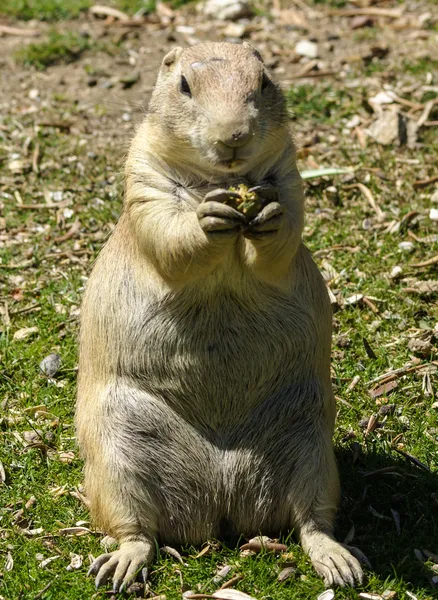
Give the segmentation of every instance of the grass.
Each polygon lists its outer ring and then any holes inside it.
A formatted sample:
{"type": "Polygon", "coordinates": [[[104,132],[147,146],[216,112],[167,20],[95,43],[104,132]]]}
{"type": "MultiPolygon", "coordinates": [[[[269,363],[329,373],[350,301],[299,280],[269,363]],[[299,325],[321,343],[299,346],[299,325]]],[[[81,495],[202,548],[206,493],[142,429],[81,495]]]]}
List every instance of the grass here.
{"type": "MultiPolygon", "coordinates": [[[[18,19],[25,20],[37,19],[50,22],[76,18],[96,3],[90,0],[46,0],[2,0],[0,7],[0,14],[18,19]]],[[[101,3],[126,12],[131,15],[141,11],[145,13],[154,12],[156,4],[155,0],[109,0],[101,3]]],[[[176,8],[192,0],[171,0],[170,5],[176,8]]]]}
{"type": "Polygon", "coordinates": [[[89,38],[77,33],[69,32],[62,33],[52,30],[45,41],[31,43],[19,49],[15,55],[16,59],[25,66],[34,66],[41,71],[54,64],[67,64],[78,59],[83,52],[90,49],[94,42],[89,38]]]}
{"type": "MultiPolygon", "coordinates": [[[[432,562],[421,563],[413,551],[422,548],[438,553],[438,415],[435,371],[417,370],[399,378],[392,393],[372,399],[370,381],[390,369],[402,367],[413,358],[408,343],[413,335],[432,339],[431,353],[422,362],[437,360],[436,325],[438,318],[436,299],[405,292],[414,282],[436,279],[436,265],[417,269],[411,265],[438,254],[436,223],[428,218],[434,186],[415,188],[413,183],[437,174],[438,142],[432,127],[422,129],[419,145],[414,149],[379,146],[371,141],[363,149],[351,133],[345,133],[346,122],[353,116],[370,117],[363,105],[366,90],[317,80],[313,85],[294,86],[287,97],[294,117],[293,126],[299,140],[312,135],[317,141],[299,151],[301,169],[309,168],[311,159],[321,166],[356,166],[356,175],[310,180],[306,183],[307,217],[304,238],[321,269],[338,274],[330,287],[340,301],[359,293],[371,298],[378,312],[363,302],[337,307],[334,315],[333,382],[339,401],[335,445],[342,478],[342,501],[336,533],[342,541],[354,525],[354,543],[366,553],[373,566],[363,590],[336,590],[336,600],[357,600],[359,591],[378,593],[393,589],[404,600],[407,590],[421,600],[437,597],[430,583],[434,567],[432,562]],[[386,215],[384,225],[379,224],[371,207],[352,183],[365,183],[386,215]],[[360,421],[378,413],[384,405],[394,405],[386,417],[378,415],[381,426],[367,434],[360,421]],[[413,240],[412,233],[424,242],[414,242],[412,253],[401,251],[399,242],[413,240]],[[428,467],[429,471],[409,462],[399,451],[407,452],[428,467]],[[393,281],[387,276],[395,266],[402,266],[402,277],[393,281]],[[386,226],[393,221],[403,224],[392,233],[386,226]],[[413,211],[419,214],[407,225],[403,219],[413,211]],[[356,375],[361,375],[358,383],[351,391],[347,388],[356,375]]],[[[7,479],[0,486],[0,596],[6,600],[58,599],[85,600],[109,597],[105,590],[95,592],[92,580],[86,577],[90,557],[102,553],[100,533],[84,531],[84,535],[62,534],[63,529],[80,524],[88,528],[88,512],[75,494],[82,481],[82,465],[75,446],[73,420],[77,356],[77,318],[83,287],[93,261],[120,214],[122,187],[119,176],[124,154],[120,115],[103,111],[98,107],[78,107],[67,90],[52,89],[40,119],[47,122],[87,120],[88,129],[66,131],[47,126],[36,128],[34,113],[17,113],[11,104],[0,117],[0,241],[1,247],[0,286],[0,458],[7,479]],[[62,367],[53,382],[40,373],[39,361],[54,351],[62,357],[62,367]],[[23,204],[42,203],[62,190],[61,208],[25,209],[17,206],[17,191],[23,204]],[[20,342],[13,338],[18,329],[36,327],[39,331],[20,342]],[[103,143],[99,131],[117,133],[117,144],[103,143]],[[16,153],[23,162],[17,173],[9,169],[10,159],[16,153]],[[31,158],[38,143],[40,156],[38,173],[32,170],[31,158]],[[66,570],[74,554],[82,556],[82,567],[66,570]],[[78,234],[62,240],[77,218],[81,225],[78,234]],[[41,561],[53,557],[58,557],[42,568],[41,561]]],[[[227,564],[244,577],[235,587],[261,600],[313,600],[325,589],[291,535],[284,539],[296,559],[296,575],[282,583],[276,581],[282,565],[280,557],[267,553],[243,558],[235,547],[212,541],[208,553],[197,558],[200,548],[182,548],[183,566],[167,555],[159,555],[151,570],[150,593],[166,595],[167,600],[179,600],[183,590],[212,593],[219,586],[212,581],[218,567],[227,564]]],[[[409,80],[422,84],[423,71],[409,71],[409,80]]],[[[420,101],[432,99],[430,88],[420,101]]],[[[406,74],[398,70],[400,82],[406,74]]]]}

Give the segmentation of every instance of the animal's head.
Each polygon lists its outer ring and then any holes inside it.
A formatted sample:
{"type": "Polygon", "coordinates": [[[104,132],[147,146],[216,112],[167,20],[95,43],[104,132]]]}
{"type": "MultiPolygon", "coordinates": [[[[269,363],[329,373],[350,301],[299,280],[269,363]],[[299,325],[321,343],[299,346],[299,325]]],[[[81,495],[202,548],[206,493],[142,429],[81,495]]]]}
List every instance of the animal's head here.
{"type": "Polygon", "coordinates": [[[178,161],[194,164],[213,173],[243,174],[283,147],[287,135],[285,102],[279,87],[273,82],[258,52],[248,44],[218,43],[202,43],[186,49],[176,48],[166,55],[163,61],[150,105],[150,111],[168,134],[172,154],[177,156],[178,161]]]}

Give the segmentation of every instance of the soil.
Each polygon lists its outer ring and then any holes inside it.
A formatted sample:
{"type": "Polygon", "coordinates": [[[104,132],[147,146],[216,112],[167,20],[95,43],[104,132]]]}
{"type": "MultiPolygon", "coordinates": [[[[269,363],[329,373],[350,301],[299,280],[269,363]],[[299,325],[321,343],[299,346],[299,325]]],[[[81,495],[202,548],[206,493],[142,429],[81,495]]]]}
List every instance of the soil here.
{"type": "MultiPolygon", "coordinates": [[[[206,40],[240,40],[232,34],[245,38],[258,48],[277,80],[287,89],[304,83],[331,82],[334,87],[356,86],[355,75],[368,89],[379,91],[388,82],[394,85],[398,68],[406,60],[416,61],[432,57],[438,34],[430,26],[433,4],[425,2],[408,2],[389,6],[386,1],[378,5],[386,9],[400,11],[400,18],[356,16],[342,16],[326,5],[309,5],[302,0],[298,0],[290,7],[237,22],[207,20],[193,5],[176,11],[138,26],[125,27],[121,21],[103,20],[87,14],[80,19],[56,24],[57,32],[76,32],[110,48],[112,53],[92,50],[85,52],[73,63],[52,66],[42,73],[33,68],[21,68],[14,58],[15,52],[27,44],[44,41],[52,25],[38,22],[12,23],[23,28],[38,29],[42,34],[36,38],[4,36],[0,39],[1,51],[0,66],[0,111],[15,118],[32,112],[36,123],[43,114],[46,121],[53,109],[52,102],[55,95],[66,98],[66,108],[75,107],[77,113],[71,125],[78,134],[86,134],[93,147],[105,146],[112,140],[120,143],[128,139],[145,109],[163,56],[175,45],[186,45],[206,40]],[[317,43],[318,57],[314,59],[297,55],[295,49],[297,42],[304,39],[317,43]],[[126,90],[120,79],[131,77],[135,71],[140,73],[139,80],[126,90]],[[364,67],[375,63],[379,69],[376,73],[364,77],[364,67]]],[[[306,135],[306,123],[298,124],[298,134],[306,135]]],[[[408,77],[404,76],[402,85],[406,86],[408,77]]]]}

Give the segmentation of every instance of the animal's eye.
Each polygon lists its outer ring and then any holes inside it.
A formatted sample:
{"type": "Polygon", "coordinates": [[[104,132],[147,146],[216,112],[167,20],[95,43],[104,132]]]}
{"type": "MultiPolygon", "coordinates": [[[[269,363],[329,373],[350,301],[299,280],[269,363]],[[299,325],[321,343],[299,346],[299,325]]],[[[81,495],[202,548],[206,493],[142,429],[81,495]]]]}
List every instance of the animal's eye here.
{"type": "Polygon", "coordinates": [[[264,73],[262,77],[261,88],[262,93],[270,84],[271,82],[267,75],[264,73]]]}
{"type": "Polygon", "coordinates": [[[189,84],[188,85],[187,79],[183,76],[181,76],[180,89],[181,93],[182,93],[190,97],[192,96],[189,84]]]}

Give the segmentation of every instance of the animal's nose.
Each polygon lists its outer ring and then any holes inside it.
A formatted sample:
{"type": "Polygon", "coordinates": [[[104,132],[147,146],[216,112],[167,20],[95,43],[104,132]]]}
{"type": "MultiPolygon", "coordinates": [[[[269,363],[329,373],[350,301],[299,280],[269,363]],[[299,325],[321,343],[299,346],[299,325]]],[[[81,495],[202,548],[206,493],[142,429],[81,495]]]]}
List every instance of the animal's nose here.
{"type": "Polygon", "coordinates": [[[234,148],[241,147],[247,144],[253,136],[253,132],[249,129],[239,129],[235,130],[230,134],[222,136],[217,140],[226,146],[234,148]]]}

